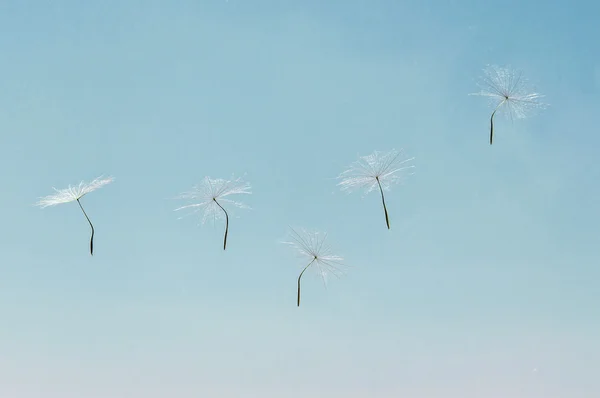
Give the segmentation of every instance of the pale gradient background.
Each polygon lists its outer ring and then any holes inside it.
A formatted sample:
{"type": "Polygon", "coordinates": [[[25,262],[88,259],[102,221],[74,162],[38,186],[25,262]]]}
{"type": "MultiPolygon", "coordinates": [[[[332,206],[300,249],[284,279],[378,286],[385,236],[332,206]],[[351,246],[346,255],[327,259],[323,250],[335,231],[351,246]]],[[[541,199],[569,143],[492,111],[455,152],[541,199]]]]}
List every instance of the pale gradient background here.
{"type": "Polygon", "coordinates": [[[595,1],[476,1],[322,0],[86,1],[4,1],[0,2],[0,334],[0,398],[310,397],[521,398],[595,398],[600,396],[599,139],[597,115],[600,104],[600,6],[595,1]],[[246,173],[255,194],[241,198],[253,208],[232,219],[228,252],[221,251],[223,225],[198,227],[196,218],[177,219],[175,196],[206,176],[225,177],[246,173]],[[497,119],[495,145],[488,145],[489,107],[483,98],[468,96],[488,62],[521,68],[552,106],[527,120],[497,119]],[[415,159],[415,175],[388,194],[392,230],[386,230],[378,194],[345,196],[332,179],[360,154],[403,147],[415,159]],[[295,308],[295,281],[302,262],[281,243],[288,224],[328,230],[333,248],[353,267],[343,280],[332,279],[327,290],[313,273],[305,279],[302,307],[295,308]],[[97,229],[95,257],[88,256],[89,226],[75,203],[41,210],[32,206],[39,196],[104,173],[114,175],[117,181],[82,200],[97,229]]]}

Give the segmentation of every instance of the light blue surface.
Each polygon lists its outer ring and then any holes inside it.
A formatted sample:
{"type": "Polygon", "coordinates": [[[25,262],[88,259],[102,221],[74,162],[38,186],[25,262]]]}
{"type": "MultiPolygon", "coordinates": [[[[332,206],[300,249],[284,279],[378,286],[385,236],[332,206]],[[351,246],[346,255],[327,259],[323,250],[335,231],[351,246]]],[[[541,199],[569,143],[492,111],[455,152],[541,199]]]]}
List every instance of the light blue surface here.
{"type": "Polygon", "coordinates": [[[600,30],[598,2],[359,1],[217,0],[168,2],[126,1],[7,1],[0,3],[0,161],[3,192],[0,202],[0,398],[303,397],[456,397],[591,398],[600,396],[599,183],[600,30]],[[483,99],[466,95],[478,91],[476,80],[487,63],[519,67],[552,106],[525,120],[496,119],[494,146],[488,144],[489,107],[483,99]],[[251,181],[253,195],[240,197],[252,210],[237,210],[231,222],[227,252],[221,250],[223,224],[198,226],[198,218],[179,219],[173,210],[184,202],[171,199],[205,177],[227,178],[234,173],[251,181]],[[360,155],[397,148],[415,157],[415,175],[387,194],[392,230],[386,229],[378,194],[348,196],[338,190],[333,179],[360,155]],[[288,225],[327,230],[333,247],[352,267],[342,280],[331,279],[327,291],[313,272],[304,280],[302,306],[295,308],[296,278],[303,263],[282,243],[288,225]],[[89,227],[75,202],[42,210],[32,206],[39,196],[102,174],[115,176],[117,181],[82,199],[96,228],[95,257],[88,254],[89,227]]]}

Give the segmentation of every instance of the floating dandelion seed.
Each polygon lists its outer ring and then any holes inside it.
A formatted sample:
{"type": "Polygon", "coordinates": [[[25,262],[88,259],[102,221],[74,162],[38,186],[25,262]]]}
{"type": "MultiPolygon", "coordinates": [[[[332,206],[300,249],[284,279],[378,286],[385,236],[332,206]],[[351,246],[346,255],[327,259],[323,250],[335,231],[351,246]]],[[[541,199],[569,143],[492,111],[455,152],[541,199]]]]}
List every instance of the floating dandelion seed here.
{"type": "Polygon", "coordinates": [[[178,197],[182,199],[188,199],[194,201],[201,201],[174,209],[177,211],[190,208],[195,210],[191,214],[203,211],[202,223],[204,224],[209,218],[215,220],[225,217],[226,223],[224,238],[223,249],[226,250],[229,222],[229,215],[223,206],[229,204],[239,208],[250,208],[239,202],[233,201],[224,197],[236,194],[251,194],[251,188],[249,183],[242,182],[239,178],[234,180],[214,179],[209,177],[205,177],[200,185],[194,187],[192,191],[186,192],[178,197]]]}
{"type": "Polygon", "coordinates": [[[390,229],[390,225],[387,208],[384,195],[384,191],[389,190],[392,185],[401,182],[403,178],[414,166],[407,164],[415,158],[404,159],[402,156],[403,151],[392,150],[386,153],[375,151],[371,154],[366,156],[361,156],[358,161],[354,162],[349,169],[343,172],[338,178],[343,180],[337,184],[344,190],[349,192],[359,189],[364,188],[367,194],[376,189],[380,192],[384,211],[387,228],[390,229]]]}
{"type": "Polygon", "coordinates": [[[96,190],[114,181],[113,177],[104,178],[101,176],[88,183],[81,181],[78,186],[70,186],[65,189],[59,189],[53,188],[56,192],[55,194],[40,198],[40,200],[35,205],[43,208],[69,202],[77,201],[79,206],[87,220],[91,228],[90,249],[90,254],[93,255],[93,242],[95,230],[93,225],[85,211],[80,201],[81,198],[87,194],[96,190]]]}
{"type": "Polygon", "coordinates": [[[481,92],[469,94],[484,96],[489,98],[494,109],[490,118],[490,145],[492,145],[494,128],[494,117],[497,111],[505,110],[507,117],[520,119],[524,118],[531,114],[537,109],[544,109],[547,105],[538,100],[545,96],[534,92],[528,85],[527,80],[523,77],[521,72],[507,68],[491,65],[484,69],[485,76],[479,84],[481,92]]]}
{"type": "Polygon", "coordinates": [[[291,242],[282,242],[290,245],[295,249],[310,262],[304,267],[299,275],[297,282],[297,306],[300,306],[300,289],[301,279],[305,271],[312,265],[313,265],[317,272],[321,277],[326,286],[328,273],[340,278],[343,273],[342,268],[346,266],[342,265],[343,258],[339,256],[331,254],[330,248],[326,243],[327,233],[314,232],[303,230],[297,231],[291,228],[290,229],[291,242]]]}

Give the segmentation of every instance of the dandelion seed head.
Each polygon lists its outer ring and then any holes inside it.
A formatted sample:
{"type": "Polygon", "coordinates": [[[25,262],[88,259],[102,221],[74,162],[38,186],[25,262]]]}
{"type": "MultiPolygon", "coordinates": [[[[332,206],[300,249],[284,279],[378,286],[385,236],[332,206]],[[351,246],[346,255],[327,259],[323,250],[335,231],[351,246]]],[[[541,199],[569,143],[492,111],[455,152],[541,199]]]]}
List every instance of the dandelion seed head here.
{"type": "Polygon", "coordinates": [[[522,72],[508,67],[502,67],[495,65],[488,65],[484,70],[484,76],[478,84],[481,89],[481,92],[469,94],[487,97],[490,102],[490,106],[504,112],[507,117],[521,119],[533,114],[536,110],[545,109],[548,105],[539,100],[545,96],[535,92],[529,85],[528,81],[522,76],[522,72]]]}
{"type": "Polygon", "coordinates": [[[180,195],[178,199],[186,199],[193,203],[174,209],[177,211],[186,209],[191,211],[188,215],[202,212],[202,222],[203,224],[210,219],[214,221],[225,217],[224,213],[218,205],[224,206],[228,205],[239,208],[246,209],[250,207],[241,202],[226,198],[231,195],[242,194],[251,194],[251,187],[249,183],[245,182],[240,178],[231,180],[219,179],[214,179],[207,176],[203,179],[201,183],[195,186],[191,190],[180,195]]]}
{"type": "Polygon", "coordinates": [[[409,163],[415,158],[404,158],[402,149],[399,151],[394,150],[387,152],[374,151],[371,155],[362,156],[356,161],[345,171],[338,176],[341,181],[337,184],[344,191],[350,192],[359,189],[364,189],[368,193],[378,188],[379,183],[383,190],[389,190],[392,185],[399,183],[407,176],[411,174],[414,166],[409,163]]]}
{"type": "MultiPolygon", "coordinates": [[[[325,284],[327,284],[327,276],[330,274],[340,278],[344,274],[344,270],[347,266],[343,262],[343,258],[337,255],[333,254],[331,249],[327,241],[327,234],[321,232],[302,229],[296,230],[290,227],[290,241],[282,242],[291,246],[300,256],[308,261],[313,261],[314,268],[316,272],[322,279],[325,284]]],[[[307,264],[302,264],[302,267],[306,267],[307,264]]]]}
{"type": "Polygon", "coordinates": [[[114,177],[106,177],[100,176],[90,182],[81,181],[78,185],[74,186],[69,185],[66,189],[59,189],[53,188],[56,193],[40,198],[36,205],[42,208],[75,201],[80,199],[84,196],[114,181],[114,177]]]}

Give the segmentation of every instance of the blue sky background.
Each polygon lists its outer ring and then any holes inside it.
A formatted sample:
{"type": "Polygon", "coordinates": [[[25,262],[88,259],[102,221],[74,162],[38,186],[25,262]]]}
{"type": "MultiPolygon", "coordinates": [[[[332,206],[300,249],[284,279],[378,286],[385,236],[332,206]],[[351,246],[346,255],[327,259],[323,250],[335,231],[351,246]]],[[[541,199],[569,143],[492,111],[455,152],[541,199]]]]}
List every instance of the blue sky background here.
{"type": "Polygon", "coordinates": [[[3,192],[0,202],[0,396],[8,398],[301,397],[463,397],[591,398],[600,395],[599,179],[597,111],[600,105],[600,5],[596,2],[524,2],[347,0],[343,2],[274,0],[132,1],[59,1],[4,1],[0,3],[0,164],[3,192]],[[526,120],[497,119],[494,146],[488,146],[489,108],[484,98],[469,96],[487,63],[519,67],[552,106],[526,120]],[[195,218],[177,219],[175,196],[207,176],[227,178],[234,173],[251,181],[254,194],[240,198],[253,208],[232,219],[227,252],[221,250],[223,224],[199,226],[195,218]],[[415,159],[415,175],[387,194],[392,230],[386,230],[378,195],[341,194],[333,179],[361,154],[401,147],[415,159]],[[303,263],[283,244],[288,224],[329,231],[332,247],[353,267],[342,280],[332,279],[327,290],[312,272],[304,281],[302,307],[295,307],[296,277],[303,263]],[[89,227],[75,203],[40,210],[32,206],[40,195],[102,174],[115,176],[116,181],[82,200],[96,227],[95,257],[88,254],[89,227]]]}

